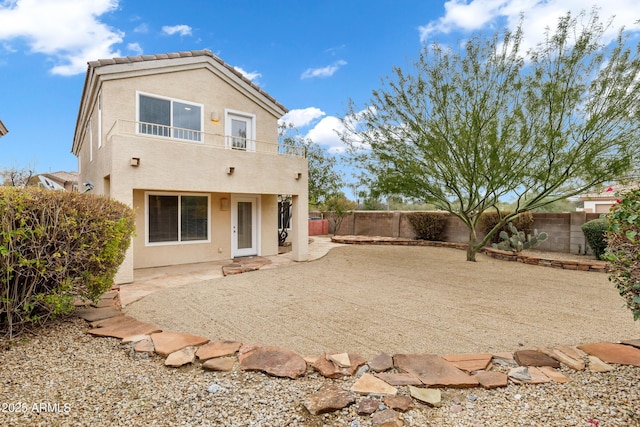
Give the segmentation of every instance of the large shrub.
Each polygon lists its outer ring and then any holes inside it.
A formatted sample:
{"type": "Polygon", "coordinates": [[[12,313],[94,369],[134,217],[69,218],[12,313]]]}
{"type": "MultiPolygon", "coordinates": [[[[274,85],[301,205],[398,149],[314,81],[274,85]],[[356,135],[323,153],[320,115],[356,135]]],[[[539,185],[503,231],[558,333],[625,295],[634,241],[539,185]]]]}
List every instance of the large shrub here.
{"type": "Polygon", "coordinates": [[[626,301],[627,307],[631,309],[635,320],[640,320],[640,189],[636,189],[628,193],[612,208],[606,233],[607,249],[605,258],[608,262],[610,274],[609,278],[614,283],[620,294],[626,301]]]}
{"type": "Polygon", "coordinates": [[[30,188],[0,187],[0,333],[11,337],[27,324],[42,323],[51,317],[73,311],[73,296],[95,300],[112,286],[114,276],[123,259],[134,229],[134,218],[132,210],[124,204],[101,197],[83,194],[30,188]]]}
{"type": "Polygon", "coordinates": [[[606,250],[607,244],[605,240],[605,233],[607,229],[608,223],[605,218],[598,218],[584,223],[581,227],[586,240],[593,253],[597,259],[601,259],[606,250]]]}
{"type": "MultiPolygon", "coordinates": [[[[498,224],[501,218],[511,213],[512,212],[500,212],[488,211],[483,213],[479,221],[479,230],[486,235],[488,233],[498,224]]],[[[510,221],[517,230],[524,232],[525,236],[532,234],[534,220],[532,212],[524,212],[510,221]]],[[[489,243],[493,243],[497,244],[501,241],[500,234],[503,230],[506,234],[510,232],[508,223],[507,223],[493,235],[489,243]]]]}
{"type": "Polygon", "coordinates": [[[408,214],[407,215],[407,219],[416,235],[416,238],[420,240],[443,241],[444,233],[448,215],[446,213],[426,212],[413,212],[408,214]]]}

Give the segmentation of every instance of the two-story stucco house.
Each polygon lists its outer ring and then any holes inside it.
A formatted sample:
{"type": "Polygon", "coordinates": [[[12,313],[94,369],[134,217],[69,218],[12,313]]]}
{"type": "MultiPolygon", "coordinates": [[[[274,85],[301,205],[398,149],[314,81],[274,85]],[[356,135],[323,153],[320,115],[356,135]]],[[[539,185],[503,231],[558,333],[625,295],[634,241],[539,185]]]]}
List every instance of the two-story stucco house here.
{"type": "Polygon", "coordinates": [[[278,254],[278,194],[292,195],[291,243],[293,260],[305,261],[308,253],[308,175],[306,158],[300,148],[278,146],[278,121],[286,112],[285,107],[208,50],[157,55],[147,55],[89,62],[71,152],[78,158],[79,190],[107,196],[133,207],[136,214],[136,234],[116,278],[117,283],[133,282],[134,269],[161,266],[222,260],[251,255],[269,256],[278,254]]]}

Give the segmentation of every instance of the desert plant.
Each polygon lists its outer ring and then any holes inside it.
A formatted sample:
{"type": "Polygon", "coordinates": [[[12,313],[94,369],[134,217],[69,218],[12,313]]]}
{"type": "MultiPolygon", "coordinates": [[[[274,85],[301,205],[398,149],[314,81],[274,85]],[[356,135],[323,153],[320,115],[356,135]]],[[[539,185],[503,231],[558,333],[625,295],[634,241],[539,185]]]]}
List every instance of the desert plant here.
{"type": "Polygon", "coordinates": [[[96,300],[111,287],[117,269],[122,262],[134,228],[134,218],[132,210],[124,204],[101,197],[84,194],[28,188],[0,187],[0,333],[11,337],[29,324],[40,324],[50,318],[73,311],[73,297],[96,300]]]}
{"type": "Polygon", "coordinates": [[[597,259],[600,259],[605,252],[607,245],[605,238],[605,233],[609,224],[605,218],[598,218],[584,223],[581,227],[587,243],[590,248],[597,259]]]}
{"type": "Polygon", "coordinates": [[[548,238],[547,233],[543,232],[538,234],[536,229],[533,234],[527,234],[523,231],[519,231],[513,224],[512,222],[508,222],[508,228],[509,232],[505,231],[500,231],[499,236],[502,240],[501,242],[492,244],[493,248],[507,251],[520,252],[523,250],[533,248],[548,238]]]}
{"type": "Polygon", "coordinates": [[[624,195],[612,209],[608,221],[606,236],[607,248],[604,257],[608,263],[610,275],[609,279],[614,283],[620,294],[626,301],[628,307],[632,312],[635,320],[640,320],[640,189],[636,189],[624,195]]]}
{"type": "Polygon", "coordinates": [[[416,239],[421,240],[440,241],[444,240],[444,232],[446,225],[448,216],[446,213],[426,212],[413,212],[408,214],[407,215],[407,219],[416,235],[416,239]]]}
{"type": "MultiPolygon", "coordinates": [[[[509,211],[494,212],[496,211],[488,211],[481,216],[479,222],[479,228],[482,233],[485,234],[489,233],[500,221],[508,215],[513,213],[509,211]]],[[[522,213],[511,221],[516,228],[527,235],[532,233],[534,220],[532,212],[522,212],[522,213]]],[[[502,240],[500,236],[500,232],[509,232],[509,225],[505,224],[498,232],[493,235],[490,241],[492,243],[498,243],[502,240]]]]}
{"type": "Polygon", "coordinates": [[[337,234],[345,217],[352,214],[355,207],[355,202],[349,200],[341,193],[336,193],[328,196],[324,203],[320,207],[322,213],[329,221],[332,226],[333,234],[337,234]]]}

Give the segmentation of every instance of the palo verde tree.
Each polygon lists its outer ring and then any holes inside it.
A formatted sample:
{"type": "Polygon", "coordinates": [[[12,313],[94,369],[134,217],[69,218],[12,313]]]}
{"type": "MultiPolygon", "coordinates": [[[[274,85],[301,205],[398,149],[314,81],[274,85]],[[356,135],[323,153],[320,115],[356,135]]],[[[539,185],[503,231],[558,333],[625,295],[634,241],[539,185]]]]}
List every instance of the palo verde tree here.
{"type": "Polygon", "coordinates": [[[559,20],[555,31],[547,30],[544,41],[525,53],[522,48],[523,34],[521,24],[515,31],[489,37],[477,36],[468,40],[457,51],[436,44],[424,47],[412,70],[406,72],[396,66],[393,78],[386,78],[363,109],[351,103],[344,122],[347,129],[342,139],[350,145],[356,161],[367,171],[377,194],[397,194],[430,203],[458,217],[469,229],[468,261],[475,261],[475,255],[503,226],[523,212],[538,208],[624,176],[640,157],[640,45],[630,48],[628,35],[622,28],[613,42],[604,44],[605,26],[594,11],[590,14],[566,15],[559,20]],[[477,230],[480,216],[486,211],[498,211],[501,220],[480,240],[477,230]],[[498,206],[499,200],[515,199],[514,211],[501,216],[498,206]]]}

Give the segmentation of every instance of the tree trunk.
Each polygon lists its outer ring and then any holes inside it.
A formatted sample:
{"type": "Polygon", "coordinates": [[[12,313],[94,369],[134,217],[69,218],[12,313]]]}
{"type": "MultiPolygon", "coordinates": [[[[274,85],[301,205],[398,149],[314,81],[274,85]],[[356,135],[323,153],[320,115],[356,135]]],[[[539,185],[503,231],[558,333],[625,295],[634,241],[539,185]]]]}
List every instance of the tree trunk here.
{"type": "Polygon", "coordinates": [[[477,245],[477,236],[474,228],[470,230],[469,242],[467,252],[467,259],[465,260],[474,262],[476,261],[477,245]]]}

